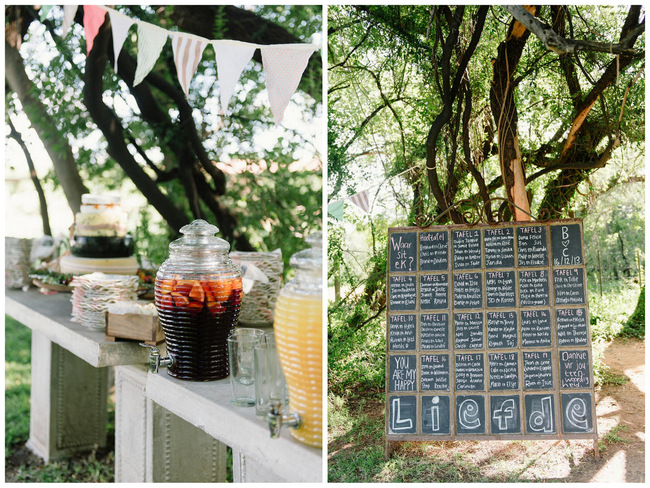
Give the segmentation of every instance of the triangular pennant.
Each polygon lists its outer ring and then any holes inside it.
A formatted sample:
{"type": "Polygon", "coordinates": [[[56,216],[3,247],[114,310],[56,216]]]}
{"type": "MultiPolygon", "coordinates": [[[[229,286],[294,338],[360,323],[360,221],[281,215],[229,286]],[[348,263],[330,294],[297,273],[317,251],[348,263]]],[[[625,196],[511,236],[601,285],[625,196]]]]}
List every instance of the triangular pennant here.
{"type": "Polygon", "coordinates": [[[180,84],[187,97],[189,98],[189,87],[192,79],[197,69],[199,61],[201,60],[204,50],[207,45],[207,40],[194,36],[182,35],[174,33],[171,34],[174,59],[180,84]]]}
{"type": "Polygon", "coordinates": [[[168,37],[168,31],[155,25],[142,22],[138,22],[138,44],[137,65],[134,80],[134,86],[142,82],[143,80],[153,68],[161,52],[168,37]]]}
{"type": "Polygon", "coordinates": [[[74,20],[75,15],[79,5],[63,5],[64,12],[62,37],[65,38],[74,20]]]}
{"type": "Polygon", "coordinates": [[[261,47],[263,65],[266,76],[266,83],[271,109],[276,125],[280,124],[289,101],[296,89],[309,60],[316,46],[299,44],[297,45],[274,45],[261,47]]]}
{"type": "Polygon", "coordinates": [[[339,200],[328,204],[328,213],[337,219],[342,221],[344,212],[344,200],[339,200]]]}
{"type": "Polygon", "coordinates": [[[227,107],[242,72],[251,59],[257,47],[254,45],[233,41],[229,42],[219,41],[214,41],[213,43],[217,65],[217,69],[221,98],[221,108],[224,115],[227,111],[227,107]]]}
{"type": "Polygon", "coordinates": [[[125,40],[128,34],[128,30],[134,22],[133,19],[113,9],[107,9],[110,17],[113,40],[114,62],[114,70],[116,74],[118,70],[118,58],[125,40]]]}
{"type": "Polygon", "coordinates": [[[47,15],[51,9],[52,9],[53,5],[43,5],[40,10],[40,20],[43,21],[47,16],[47,15]]]}
{"type": "Polygon", "coordinates": [[[95,5],[84,5],[84,9],[83,22],[85,30],[87,54],[92,50],[94,40],[101,26],[104,22],[107,11],[95,5]]]}
{"type": "Polygon", "coordinates": [[[353,202],[367,213],[369,212],[370,204],[369,199],[368,192],[369,191],[365,190],[361,192],[351,196],[350,198],[353,202]]]}

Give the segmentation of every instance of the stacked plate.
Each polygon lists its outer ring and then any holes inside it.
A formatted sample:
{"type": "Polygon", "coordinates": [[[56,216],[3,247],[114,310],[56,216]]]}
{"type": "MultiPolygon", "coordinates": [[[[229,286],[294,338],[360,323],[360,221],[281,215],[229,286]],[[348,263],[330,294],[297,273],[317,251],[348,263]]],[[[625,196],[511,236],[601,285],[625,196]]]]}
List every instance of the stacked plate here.
{"type": "Polygon", "coordinates": [[[106,324],[106,312],[110,304],[121,301],[130,300],[137,300],[138,276],[115,275],[100,273],[93,273],[77,277],[69,284],[73,287],[72,300],[72,321],[87,327],[97,329],[103,329],[106,324]]]}
{"type": "Polygon", "coordinates": [[[5,237],[5,285],[10,288],[21,288],[30,284],[30,279],[28,275],[30,260],[30,255],[32,244],[32,239],[17,238],[11,237],[5,237]]]}

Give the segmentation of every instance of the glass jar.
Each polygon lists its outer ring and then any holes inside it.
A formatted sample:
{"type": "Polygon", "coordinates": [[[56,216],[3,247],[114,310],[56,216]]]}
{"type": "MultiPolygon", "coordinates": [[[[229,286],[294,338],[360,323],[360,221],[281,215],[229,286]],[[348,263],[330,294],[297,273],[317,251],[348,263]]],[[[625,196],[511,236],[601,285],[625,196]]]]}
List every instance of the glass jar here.
{"type": "Polygon", "coordinates": [[[224,240],[215,236],[219,229],[203,220],[196,220],[180,229],[183,237],[172,242],[169,247],[170,255],[157,272],[155,283],[155,302],[161,324],[165,335],[168,355],[173,356],[174,364],[167,369],[169,375],[183,380],[207,381],[225,378],[229,373],[227,337],[237,323],[242,296],[242,283],[239,269],[228,257],[229,244],[224,240]]]}
{"type": "Polygon", "coordinates": [[[276,304],[274,315],[274,329],[278,353],[289,391],[289,413],[298,413],[302,418],[302,425],[296,429],[291,429],[291,435],[301,442],[314,447],[322,447],[322,326],[323,322],[322,287],[322,234],[319,232],[309,235],[306,240],[312,247],[294,254],[289,261],[295,272],[295,277],[280,291],[276,304]]]}

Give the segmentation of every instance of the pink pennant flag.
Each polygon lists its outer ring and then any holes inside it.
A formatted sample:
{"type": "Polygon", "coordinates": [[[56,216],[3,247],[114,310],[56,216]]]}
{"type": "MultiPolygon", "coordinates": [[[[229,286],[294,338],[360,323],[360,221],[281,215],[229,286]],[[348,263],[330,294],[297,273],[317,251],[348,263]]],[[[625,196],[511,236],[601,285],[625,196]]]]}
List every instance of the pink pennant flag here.
{"type": "Polygon", "coordinates": [[[289,101],[296,89],[310,57],[317,46],[302,44],[290,44],[286,45],[261,46],[263,65],[266,76],[266,84],[268,91],[269,100],[275,123],[279,125],[289,101]]]}
{"type": "Polygon", "coordinates": [[[95,5],[84,5],[84,9],[83,22],[85,31],[87,50],[88,55],[93,46],[94,39],[104,21],[106,14],[106,10],[95,5]]]}
{"type": "Polygon", "coordinates": [[[227,112],[227,107],[242,72],[251,59],[258,46],[236,41],[213,41],[213,45],[217,64],[218,76],[221,98],[221,109],[224,114],[227,112]]]}
{"type": "Polygon", "coordinates": [[[187,97],[189,98],[189,87],[192,79],[197,69],[199,61],[201,60],[204,50],[207,45],[207,40],[194,36],[183,35],[172,33],[172,46],[174,55],[174,59],[180,84],[187,97]]]}
{"type": "Polygon", "coordinates": [[[353,202],[367,213],[369,212],[370,204],[369,199],[368,192],[369,191],[365,190],[361,192],[351,196],[350,198],[353,202]]]}
{"type": "Polygon", "coordinates": [[[65,38],[69,30],[72,25],[76,12],[78,8],[78,5],[63,5],[64,15],[62,29],[62,37],[65,38]]]}
{"type": "Polygon", "coordinates": [[[118,70],[118,58],[125,40],[128,34],[128,30],[134,22],[134,20],[127,16],[113,9],[108,9],[110,19],[113,38],[114,64],[114,70],[116,74],[118,70]]]}
{"type": "Polygon", "coordinates": [[[168,31],[155,25],[143,22],[138,22],[138,48],[136,72],[134,78],[134,86],[142,82],[153,68],[164,46],[168,37],[168,31]]]}

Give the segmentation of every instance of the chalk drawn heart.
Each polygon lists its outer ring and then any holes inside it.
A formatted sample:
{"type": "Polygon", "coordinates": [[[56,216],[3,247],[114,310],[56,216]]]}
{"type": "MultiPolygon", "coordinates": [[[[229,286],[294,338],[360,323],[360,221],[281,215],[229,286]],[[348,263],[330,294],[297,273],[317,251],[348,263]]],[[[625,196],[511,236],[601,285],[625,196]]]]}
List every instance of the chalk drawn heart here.
{"type": "Polygon", "coordinates": [[[564,240],[566,241],[562,241],[562,245],[565,247],[568,247],[570,241],[568,240],[564,240]]]}

